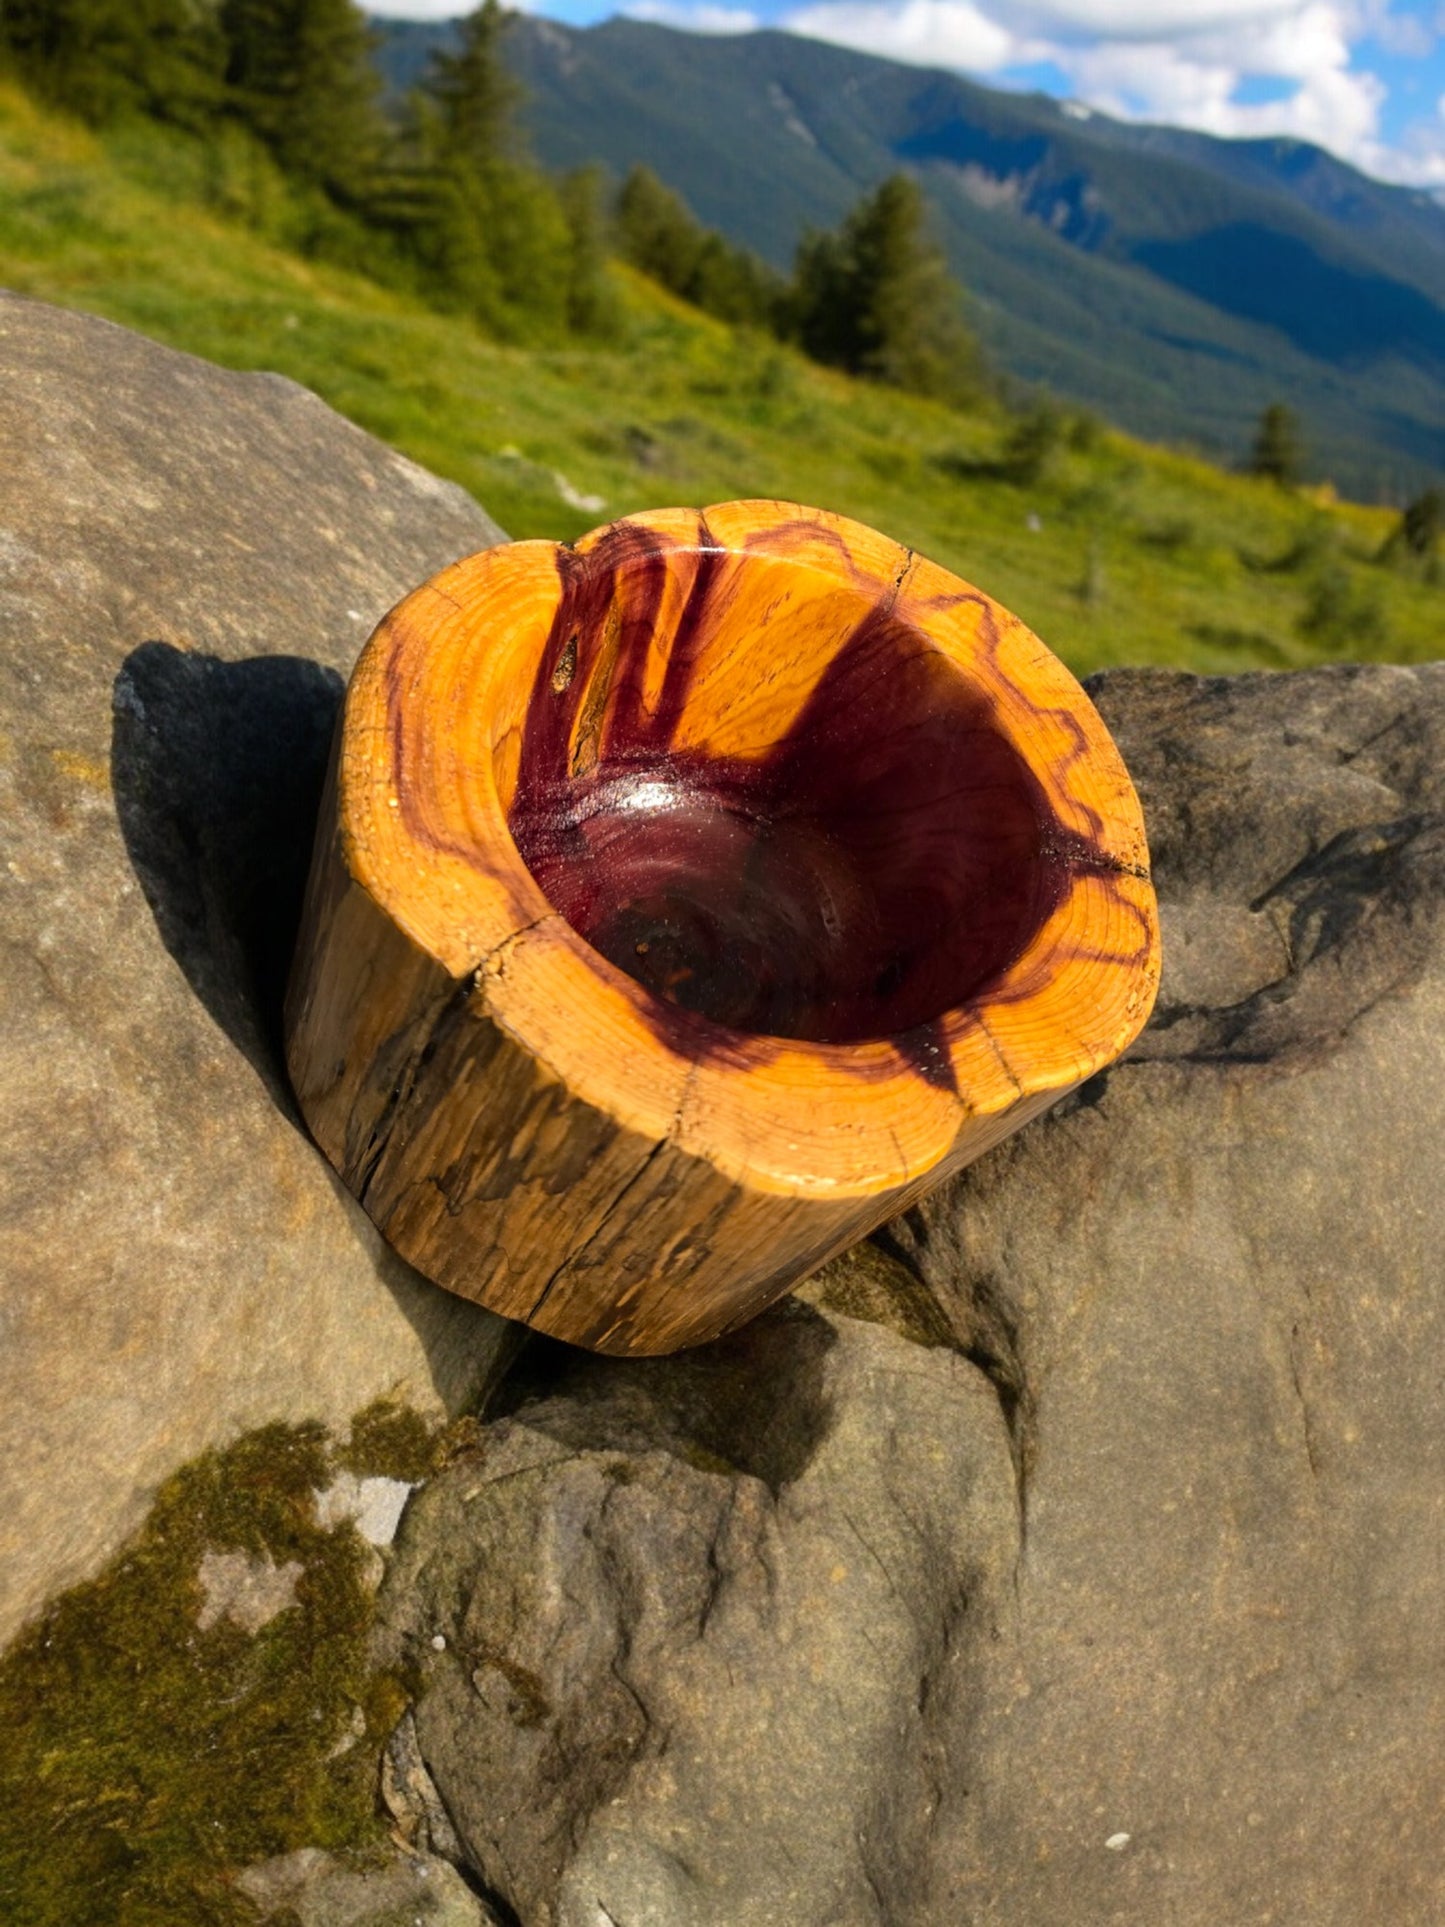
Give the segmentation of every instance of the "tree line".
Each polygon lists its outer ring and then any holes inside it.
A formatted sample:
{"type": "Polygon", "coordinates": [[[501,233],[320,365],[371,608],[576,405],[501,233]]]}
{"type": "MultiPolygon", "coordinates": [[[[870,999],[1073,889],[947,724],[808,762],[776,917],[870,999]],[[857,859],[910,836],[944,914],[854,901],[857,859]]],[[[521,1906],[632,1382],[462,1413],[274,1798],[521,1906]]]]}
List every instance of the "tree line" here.
{"type": "Polygon", "coordinates": [[[300,222],[288,239],[384,280],[407,282],[439,306],[464,309],[502,338],[550,338],[599,325],[606,306],[599,185],[587,172],[553,179],[528,161],[514,127],[516,91],[499,52],[507,18],[497,0],[488,0],[462,23],[457,50],[436,56],[423,85],[399,106],[384,102],[369,24],[354,0],[0,0],[0,58],[32,92],[99,126],[140,115],[208,138],[240,135],[266,152],[284,179],[300,222]]]}
{"type": "Polygon", "coordinates": [[[963,317],[961,294],[928,230],[926,203],[915,181],[902,174],[892,176],[858,202],[836,230],[806,233],[797,248],[792,276],[785,277],[746,250],[733,245],[695,220],[683,201],[645,168],[637,167],[623,184],[616,206],[615,233],[622,256],[691,303],[725,320],[758,326],[798,345],[813,359],[874,380],[959,403],[977,398],[987,380],[983,357],[963,317]]]}
{"type": "Polygon", "coordinates": [[[730,323],[767,331],[848,372],[956,401],[974,397],[984,383],[983,363],[940,251],[929,236],[924,199],[912,179],[897,175],[863,198],[836,230],[805,235],[789,277],[699,223],[679,197],[641,167],[609,198],[600,168],[550,176],[529,159],[518,128],[519,90],[502,56],[509,15],[487,0],[459,24],[456,47],[436,55],[422,84],[401,104],[384,102],[369,25],[354,0],[0,0],[0,58],[33,92],[98,125],[139,114],[205,136],[232,129],[267,151],[311,221],[301,241],[384,279],[405,278],[438,305],[463,309],[500,337],[533,340],[612,332],[618,309],[604,266],[612,251],[694,305],[730,323]]]}

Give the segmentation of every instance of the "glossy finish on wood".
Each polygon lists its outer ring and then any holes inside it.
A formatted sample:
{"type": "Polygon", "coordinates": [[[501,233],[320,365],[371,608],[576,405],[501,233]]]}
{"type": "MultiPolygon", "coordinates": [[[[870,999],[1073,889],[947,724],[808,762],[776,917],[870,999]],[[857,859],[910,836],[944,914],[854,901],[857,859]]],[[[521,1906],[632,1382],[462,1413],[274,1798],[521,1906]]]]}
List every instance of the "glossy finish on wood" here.
{"type": "Polygon", "coordinates": [[[726,754],[689,739],[689,704],[712,658],[724,665],[749,644],[741,626],[779,624],[785,604],[759,615],[732,551],[700,550],[686,599],[670,600],[669,553],[625,523],[579,560],[564,552],[563,592],[528,707],[509,830],[550,904],[607,959],[668,1002],[742,1031],[842,1044],[905,1034],[979,995],[1016,960],[1068,887],[1054,819],[1042,787],[993,719],[989,702],[885,602],[866,602],[777,741],[726,754]]]}
{"type": "Polygon", "coordinates": [[[1158,975],[1157,927],[1138,804],[1107,734],[1076,682],[1019,623],[980,592],[859,525],[790,504],[746,503],[643,515],[567,547],[524,542],[465,560],[413,594],[378,629],[352,681],[289,1009],[292,1075],[316,1137],[393,1243],[440,1282],[575,1341],[621,1351],[670,1349],[726,1329],[1118,1054],[1146,1020],[1158,975]]]}

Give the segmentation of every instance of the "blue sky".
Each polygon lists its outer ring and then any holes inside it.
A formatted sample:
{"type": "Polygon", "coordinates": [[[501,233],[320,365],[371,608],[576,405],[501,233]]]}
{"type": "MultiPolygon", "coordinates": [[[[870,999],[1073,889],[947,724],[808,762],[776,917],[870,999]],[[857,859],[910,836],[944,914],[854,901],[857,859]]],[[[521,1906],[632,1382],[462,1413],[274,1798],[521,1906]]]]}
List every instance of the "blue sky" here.
{"type": "MultiPolygon", "coordinates": [[[[708,32],[735,32],[769,24],[906,61],[952,68],[999,85],[1037,87],[1121,116],[1164,121],[1225,135],[1292,134],[1318,142],[1376,175],[1445,190],[1445,0],[527,0],[527,9],[581,26],[620,12],[708,32]]],[[[466,11],[465,0],[369,0],[371,11],[397,17],[444,18],[466,11]]]]}

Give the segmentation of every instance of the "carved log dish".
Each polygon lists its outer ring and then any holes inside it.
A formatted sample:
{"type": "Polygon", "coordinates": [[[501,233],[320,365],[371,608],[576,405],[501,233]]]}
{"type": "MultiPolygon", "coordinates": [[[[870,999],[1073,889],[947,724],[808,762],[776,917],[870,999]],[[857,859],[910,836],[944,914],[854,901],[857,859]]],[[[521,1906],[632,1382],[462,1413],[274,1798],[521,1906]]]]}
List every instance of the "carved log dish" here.
{"type": "Polygon", "coordinates": [[[980,591],[860,524],[791,504],[747,502],[635,516],[566,546],[524,541],[467,558],[416,591],[383,621],[359,662],[345,704],[286,1014],[291,1075],[315,1138],[393,1246],[438,1283],[569,1341],[619,1353],[672,1351],[747,1320],[792,1284],[1112,1060],[1144,1025],[1158,980],[1158,930],[1140,810],[1119,756],[1079,685],[1023,625],[980,591]]]}

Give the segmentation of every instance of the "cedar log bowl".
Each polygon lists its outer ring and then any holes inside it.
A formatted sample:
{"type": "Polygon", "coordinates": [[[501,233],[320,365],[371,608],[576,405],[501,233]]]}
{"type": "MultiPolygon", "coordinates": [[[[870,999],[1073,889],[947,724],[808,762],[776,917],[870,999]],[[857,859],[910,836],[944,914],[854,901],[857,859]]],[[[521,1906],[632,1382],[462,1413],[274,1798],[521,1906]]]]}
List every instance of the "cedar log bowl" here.
{"type": "Polygon", "coordinates": [[[344,705],[287,1007],[288,1065],[317,1142],[394,1248],[441,1285],[565,1340],[619,1354],[669,1352],[732,1328],[1118,1056],[1147,1020],[1158,980],[1158,932],[1140,809],[1119,755],[1080,686],[1024,626],[980,591],[862,525],[794,504],[747,502],[638,515],[567,545],[521,541],[462,560],[410,595],[382,622],[359,661],[344,705]]]}

